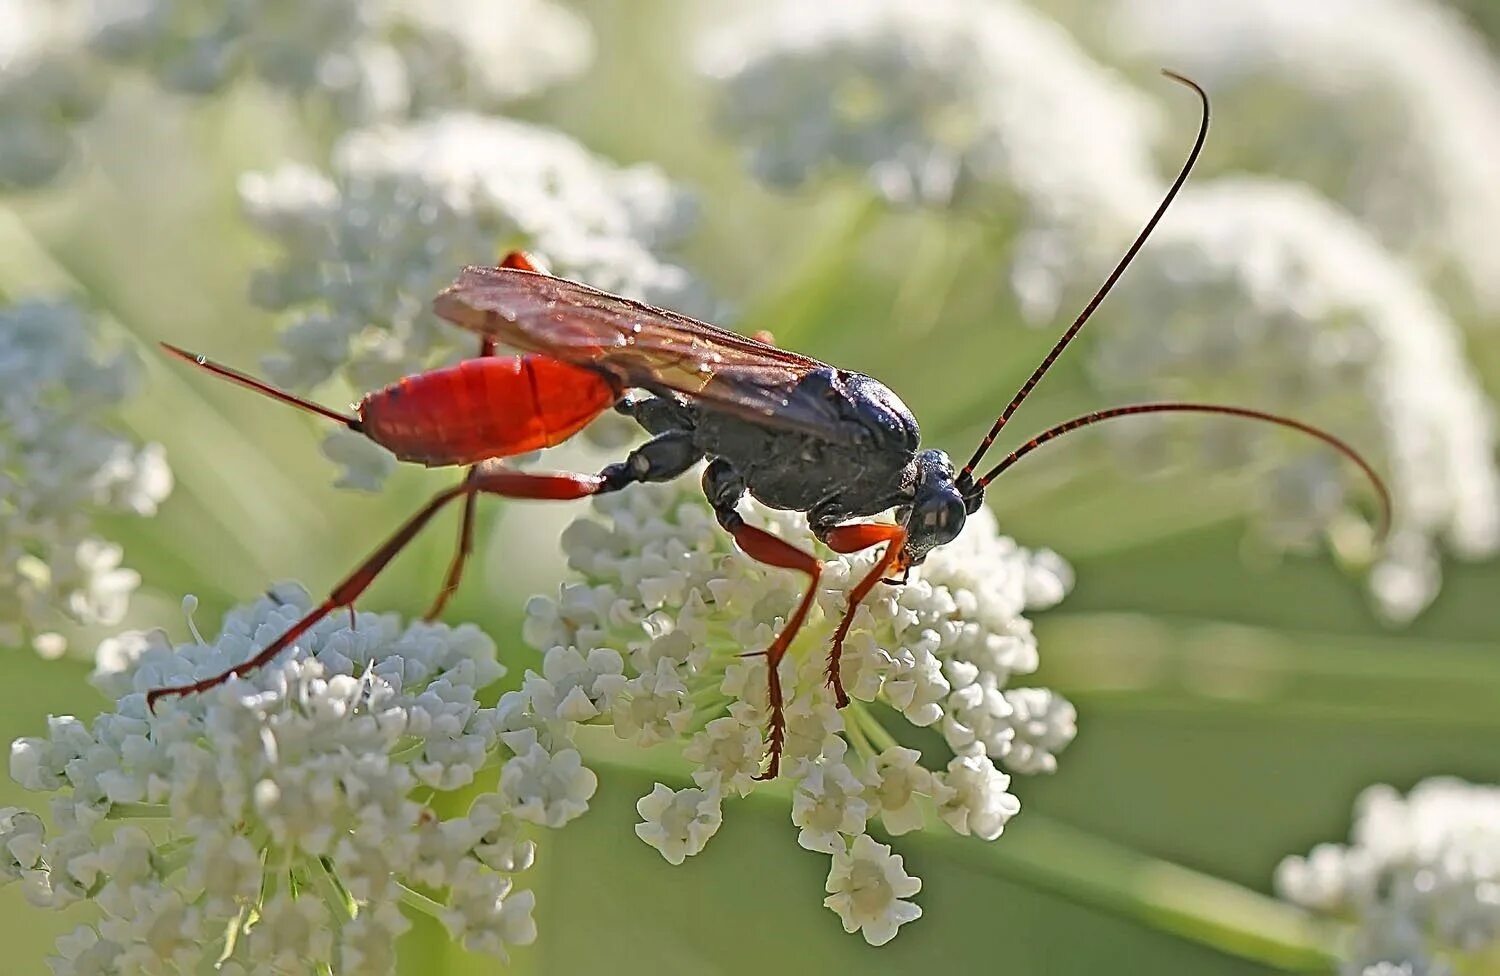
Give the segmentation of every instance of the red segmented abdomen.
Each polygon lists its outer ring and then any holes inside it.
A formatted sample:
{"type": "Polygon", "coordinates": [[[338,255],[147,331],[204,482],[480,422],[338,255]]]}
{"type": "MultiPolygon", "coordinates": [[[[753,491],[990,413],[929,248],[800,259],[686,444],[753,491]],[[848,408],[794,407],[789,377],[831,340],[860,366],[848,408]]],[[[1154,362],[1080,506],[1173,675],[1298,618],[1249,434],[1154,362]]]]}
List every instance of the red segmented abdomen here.
{"type": "Polygon", "coordinates": [[[357,407],[364,433],[403,460],[434,466],[470,464],[487,459],[513,456],[557,444],[569,438],[616,401],[620,392],[601,375],[536,355],[474,358],[455,365],[409,376],[366,396],[357,407]]]}

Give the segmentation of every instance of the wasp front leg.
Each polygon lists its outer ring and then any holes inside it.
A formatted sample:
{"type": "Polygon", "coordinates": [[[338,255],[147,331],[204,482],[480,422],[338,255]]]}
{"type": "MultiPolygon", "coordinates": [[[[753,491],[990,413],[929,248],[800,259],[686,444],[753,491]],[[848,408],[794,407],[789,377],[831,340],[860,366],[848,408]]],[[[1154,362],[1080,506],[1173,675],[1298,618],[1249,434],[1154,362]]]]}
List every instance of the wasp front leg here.
{"type": "Polygon", "coordinates": [[[847,705],[849,700],[841,682],[840,661],[843,644],[851,627],[857,609],[876,584],[893,572],[904,568],[899,565],[907,534],[903,526],[887,523],[852,523],[816,529],[820,539],[837,553],[854,553],[884,543],[887,547],[871,568],[849,593],[848,604],[832,639],[827,663],[826,680],[834,693],[837,706],[841,708],[847,705]]]}

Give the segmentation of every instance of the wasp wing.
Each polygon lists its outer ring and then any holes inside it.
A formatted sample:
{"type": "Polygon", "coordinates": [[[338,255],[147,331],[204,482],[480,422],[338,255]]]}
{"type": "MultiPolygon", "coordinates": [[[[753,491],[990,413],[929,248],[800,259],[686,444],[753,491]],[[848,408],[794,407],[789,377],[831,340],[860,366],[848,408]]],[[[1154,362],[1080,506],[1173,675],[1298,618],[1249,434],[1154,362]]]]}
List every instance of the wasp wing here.
{"type": "Polygon", "coordinates": [[[833,369],[819,361],[771,346],[671,311],[603,292],[569,280],[517,269],[470,267],[433,301],[434,312],[453,323],[526,352],[533,352],[612,377],[621,387],[680,393],[692,400],[773,427],[798,430],[829,439],[839,437],[840,421],[823,396],[797,386],[809,372],[833,369]]]}

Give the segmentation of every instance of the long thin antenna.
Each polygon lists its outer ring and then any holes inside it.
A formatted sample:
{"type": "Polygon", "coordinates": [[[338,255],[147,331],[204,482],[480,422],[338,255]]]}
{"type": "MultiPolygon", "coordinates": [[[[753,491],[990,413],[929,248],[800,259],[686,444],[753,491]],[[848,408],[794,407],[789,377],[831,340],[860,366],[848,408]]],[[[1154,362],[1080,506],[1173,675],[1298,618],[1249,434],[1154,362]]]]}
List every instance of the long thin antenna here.
{"type": "Polygon", "coordinates": [[[1218,414],[1257,420],[1292,429],[1316,438],[1337,450],[1359,467],[1374,487],[1380,498],[1381,512],[1378,534],[1382,541],[1389,530],[1391,519],[1391,501],[1388,489],[1373,468],[1359,452],[1342,439],[1317,427],[1295,419],[1254,409],[1233,406],[1184,402],[1156,402],[1122,406],[1089,413],[1061,423],[1040,433],[1001,460],[976,483],[974,491],[982,491],[999,475],[1039,447],[1071,431],[1115,418],[1143,414],[1172,412],[1218,414]]]}
{"type": "Polygon", "coordinates": [[[344,414],[272,386],[260,380],[234,369],[166,342],[160,342],[161,346],[168,354],[230,381],[282,402],[319,415],[356,431],[362,430],[361,421],[356,417],[344,414]]]}
{"type": "Polygon", "coordinates": [[[1072,324],[1022,386],[999,416],[962,470],[957,483],[962,487],[971,479],[974,470],[1012,416],[1087,322],[1132,261],[1162,218],[1186,181],[1204,146],[1210,122],[1210,102],[1204,89],[1192,80],[1171,70],[1162,69],[1165,76],[1190,88],[1198,95],[1202,106],[1201,122],[1195,142],[1179,173],[1149,220],[1121,259],[1072,324]]]}

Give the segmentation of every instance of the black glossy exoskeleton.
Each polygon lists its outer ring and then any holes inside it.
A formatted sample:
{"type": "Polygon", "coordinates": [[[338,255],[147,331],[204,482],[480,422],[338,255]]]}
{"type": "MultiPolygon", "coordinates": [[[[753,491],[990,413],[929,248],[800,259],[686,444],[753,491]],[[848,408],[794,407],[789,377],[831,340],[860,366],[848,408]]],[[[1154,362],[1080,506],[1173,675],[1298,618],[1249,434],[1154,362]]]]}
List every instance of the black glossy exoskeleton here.
{"type": "MultiPolygon", "coordinates": [[[[618,490],[630,484],[675,479],[704,459],[703,488],[719,522],[745,553],[764,563],[805,573],[810,585],[766,651],[770,734],[766,776],[775,776],[784,737],[783,698],[777,667],[814,601],[823,567],[818,557],[745,522],[736,508],[746,493],[773,508],[806,513],[814,535],[836,552],[849,553],[884,544],[881,556],[853,589],[831,641],[826,674],[838,705],[847,704],[839,672],[839,653],[857,607],[877,583],[921,564],[931,550],[956,538],[995,477],[1036,448],[1076,428],[1131,414],[1163,412],[1217,413],[1265,421],[1314,435],[1354,460],[1377,487],[1388,522],[1389,498],[1374,471],[1354,450],[1330,434],[1289,418],[1241,407],[1176,402],[1137,404],[1098,411],[1050,428],[1023,444],[980,477],[974,471],[1004,426],[1094,311],[1148,237],[1185,181],[1203,145],[1208,123],[1208,98],[1195,83],[1172,74],[1202,99],[1202,123],[1191,153],[1151,219],[1092,299],[1005,408],[961,470],[942,451],[921,449],[918,423],[900,399],[879,381],[671,312],[540,273],[524,255],[514,252],[498,268],[469,268],[433,302],[437,314],[482,337],[480,358],[404,379],[361,400],[355,415],[338,414],[220,365],[167,348],[224,377],[361,431],[405,460],[430,465],[472,464],[463,482],[438,494],[298,623],[235,671],[251,670],[270,660],[328,612],[351,604],[401,548],[449,501],[465,499],[459,547],[429,617],[437,614],[458,582],[472,545],[474,500],[481,494],[563,501],[618,490]],[[653,435],[646,443],[594,475],[525,473],[485,462],[560,443],[612,405],[653,435]],[[496,356],[497,342],[520,351],[520,355],[496,356]],[[861,521],[893,509],[894,521],[861,521]]],[[[149,699],[200,691],[226,680],[233,671],[152,693],[149,699]]]]}

